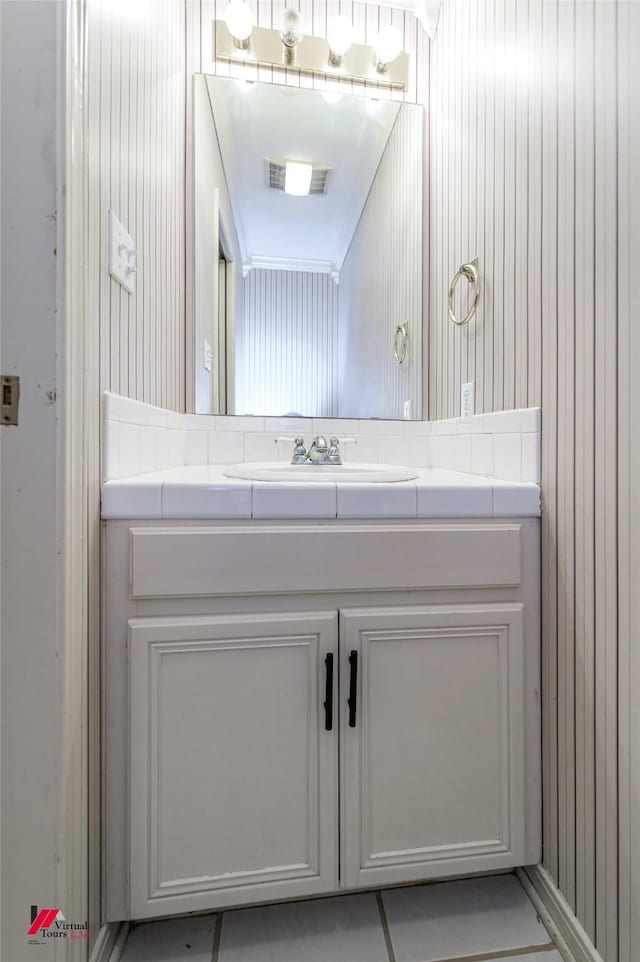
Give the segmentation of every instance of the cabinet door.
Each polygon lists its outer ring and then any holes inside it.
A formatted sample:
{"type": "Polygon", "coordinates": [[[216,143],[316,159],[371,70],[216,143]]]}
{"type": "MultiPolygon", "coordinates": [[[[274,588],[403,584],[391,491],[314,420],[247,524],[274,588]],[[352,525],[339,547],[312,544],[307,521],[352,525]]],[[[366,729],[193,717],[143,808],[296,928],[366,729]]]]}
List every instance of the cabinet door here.
{"type": "Polygon", "coordinates": [[[341,729],[343,886],[377,885],[523,864],[524,842],[524,697],[522,606],[518,604],[346,610],[341,612],[341,729]],[[346,704],[357,667],[355,711],[346,704]]]}
{"type": "Polygon", "coordinates": [[[337,703],[331,731],[323,704],[326,694],[326,655],[337,656],[337,613],[292,614],[134,619],[129,622],[131,743],[130,774],[130,905],[133,918],[333,891],[338,885],[337,703]]]}

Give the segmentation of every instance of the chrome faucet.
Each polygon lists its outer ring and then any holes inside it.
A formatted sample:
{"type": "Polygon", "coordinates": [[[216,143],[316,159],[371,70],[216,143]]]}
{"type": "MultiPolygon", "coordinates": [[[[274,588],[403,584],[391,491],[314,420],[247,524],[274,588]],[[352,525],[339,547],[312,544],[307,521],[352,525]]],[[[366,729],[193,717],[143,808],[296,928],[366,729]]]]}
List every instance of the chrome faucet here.
{"type": "Polygon", "coordinates": [[[303,437],[296,437],[294,441],[294,447],[291,464],[341,465],[342,463],[339,447],[339,438],[331,437],[328,445],[325,436],[319,435],[313,439],[308,451],[305,450],[303,437]]]}
{"type": "Polygon", "coordinates": [[[307,461],[314,464],[324,464],[331,463],[329,460],[329,447],[324,436],[318,434],[314,439],[307,453],[307,461]]]}
{"type": "Polygon", "coordinates": [[[303,464],[307,459],[307,452],[304,445],[304,441],[302,437],[299,436],[294,439],[294,449],[292,457],[291,464],[303,464]]]}

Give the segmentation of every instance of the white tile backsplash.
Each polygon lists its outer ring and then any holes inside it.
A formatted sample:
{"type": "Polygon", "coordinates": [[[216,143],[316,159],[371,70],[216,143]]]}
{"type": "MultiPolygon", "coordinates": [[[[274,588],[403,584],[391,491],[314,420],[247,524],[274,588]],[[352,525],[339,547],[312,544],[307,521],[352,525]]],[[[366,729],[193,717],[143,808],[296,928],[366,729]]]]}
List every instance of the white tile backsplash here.
{"type": "Polygon", "coordinates": [[[399,465],[408,464],[410,452],[410,440],[405,436],[381,436],[378,441],[378,456],[380,462],[399,465]]]}
{"type": "Polygon", "coordinates": [[[378,463],[378,451],[379,439],[377,435],[361,433],[355,437],[355,445],[345,445],[342,451],[342,458],[345,463],[357,462],[358,463],[378,463]]]}
{"type": "Polygon", "coordinates": [[[261,433],[246,433],[244,436],[244,460],[250,462],[272,461],[278,459],[278,449],[279,445],[276,444],[276,434],[263,432],[261,433]]]}
{"type": "Polygon", "coordinates": [[[521,438],[522,442],[522,456],[521,479],[527,481],[539,481],[541,473],[540,435],[537,433],[523,433],[521,438]]]}
{"type": "Polygon", "coordinates": [[[302,436],[307,442],[310,439],[313,432],[313,426],[312,419],[277,417],[265,417],[265,430],[268,432],[274,432],[279,436],[294,437],[298,435],[302,436]]]}
{"type": "Polygon", "coordinates": [[[344,462],[405,464],[415,467],[453,470],[512,481],[540,482],[540,408],[521,409],[439,421],[404,421],[183,415],[108,393],[104,401],[105,423],[103,454],[103,479],[110,480],[185,465],[234,463],[243,461],[290,460],[292,441],[275,445],[275,438],[302,436],[307,446],[316,434],[356,439],[356,445],[342,445],[344,462]]]}
{"type": "Polygon", "coordinates": [[[359,421],[359,433],[363,435],[373,435],[377,436],[386,435],[398,435],[401,431],[402,422],[376,419],[364,420],[359,421]]]}
{"type": "Polygon", "coordinates": [[[431,439],[427,436],[417,436],[413,437],[409,437],[409,466],[414,467],[429,468],[431,465],[431,439]]]}
{"type": "Polygon", "coordinates": [[[494,450],[493,452],[494,439],[492,435],[477,434],[471,437],[471,473],[486,476],[494,476],[494,450]]]}
{"type": "Polygon", "coordinates": [[[242,432],[217,431],[209,432],[208,439],[208,460],[210,464],[227,464],[240,462],[244,461],[244,436],[242,432]]]}
{"type": "Polygon", "coordinates": [[[491,413],[483,415],[483,429],[485,433],[497,434],[512,433],[520,433],[522,429],[522,412],[519,410],[510,410],[491,413]]]}
{"type": "Polygon", "coordinates": [[[198,465],[207,463],[208,455],[208,435],[206,431],[187,430],[185,438],[185,465],[198,465]]]}
{"type": "Polygon", "coordinates": [[[215,430],[222,432],[261,432],[265,430],[265,420],[263,417],[243,416],[215,416],[215,430]]]}
{"type": "Polygon", "coordinates": [[[506,480],[520,480],[522,467],[522,442],[520,433],[508,434],[494,435],[494,470],[495,476],[506,480]]]}
{"type": "Polygon", "coordinates": [[[541,413],[539,408],[532,408],[476,415],[469,418],[457,418],[432,422],[432,434],[430,446],[430,466],[436,469],[453,470],[512,481],[540,482],[541,473],[540,458],[540,435],[541,413]]]}
{"type": "Polygon", "coordinates": [[[319,419],[313,418],[313,436],[324,435],[328,441],[331,436],[335,436],[339,438],[352,437],[358,433],[361,422],[354,419],[319,419]]]}
{"type": "Polygon", "coordinates": [[[471,473],[472,469],[472,456],[471,441],[472,439],[470,435],[463,435],[458,438],[454,445],[454,470],[466,473],[471,473]]]}

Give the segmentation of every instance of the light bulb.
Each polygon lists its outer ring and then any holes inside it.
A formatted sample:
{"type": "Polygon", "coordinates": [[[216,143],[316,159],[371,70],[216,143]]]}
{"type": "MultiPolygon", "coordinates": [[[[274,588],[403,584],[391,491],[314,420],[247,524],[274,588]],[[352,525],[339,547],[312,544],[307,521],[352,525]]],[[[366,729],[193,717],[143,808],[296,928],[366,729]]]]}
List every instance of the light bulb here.
{"type": "Polygon", "coordinates": [[[376,41],[376,66],[378,70],[382,72],[388,69],[389,65],[397,58],[402,50],[403,44],[402,36],[397,28],[390,26],[382,30],[379,34],[376,41]]]}
{"type": "Polygon", "coordinates": [[[241,49],[247,49],[249,45],[249,41],[254,25],[254,17],[251,9],[244,0],[230,0],[225,15],[225,21],[230,32],[234,39],[234,44],[241,49]]]}
{"type": "Polygon", "coordinates": [[[307,163],[286,161],[285,168],[285,193],[295,196],[305,196],[309,194],[313,169],[313,165],[307,163]]]}
{"type": "Polygon", "coordinates": [[[343,61],[345,55],[352,45],[353,39],[353,27],[351,22],[346,16],[340,15],[335,17],[329,22],[327,32],[327,39],[330,50],[329,60],[332,65],[339,66],[343,61]]]}
{"type": "Polygon", "coordinates": [[[282,19],[280,34],[283,44],[288,47],[294,47],[303,39],[304,35],[302,28],[302,19],[298,11],[289,8],[284,11],[282,19]]]}

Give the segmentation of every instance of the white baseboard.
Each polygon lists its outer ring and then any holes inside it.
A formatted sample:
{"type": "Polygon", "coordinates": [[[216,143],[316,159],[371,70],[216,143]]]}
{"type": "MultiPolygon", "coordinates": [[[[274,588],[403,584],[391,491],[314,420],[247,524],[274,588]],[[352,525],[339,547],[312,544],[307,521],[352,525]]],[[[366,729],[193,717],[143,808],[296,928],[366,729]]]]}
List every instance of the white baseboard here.
{"type": "Polygon", "coordinates": [[[558,889],[551,877],[541,865],[516,870],[521,882],[550,934],[565,962],[603,962],[602,958],[595,948],[570,907],[558,889]]]}
{"type": "Polygon", "coordinates": [[[129,922],[111,922],[102,926],[93,949],[89,962],[120,962],[129,930],[129,922]]]}

